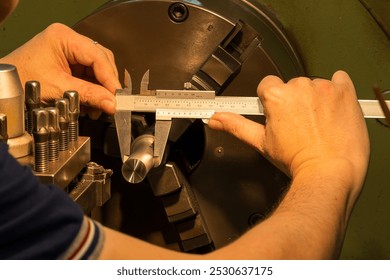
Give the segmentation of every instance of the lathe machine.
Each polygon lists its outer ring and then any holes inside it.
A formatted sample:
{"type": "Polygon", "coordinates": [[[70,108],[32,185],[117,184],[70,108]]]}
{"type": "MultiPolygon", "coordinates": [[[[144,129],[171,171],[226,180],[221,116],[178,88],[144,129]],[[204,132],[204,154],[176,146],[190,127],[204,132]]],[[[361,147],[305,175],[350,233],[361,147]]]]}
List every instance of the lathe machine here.
{"type": "MultiPolygon", "coordinates": [[[[230,243],[268,215],[279,200],[289,182],[288,178],[254,150],[231,136],[208,128],[195,108],[191,108],[194,115],[183,117],[188,111],[174,111],[181,116],[171,116],[171,102],[183,103],[183,100],[215,100],[219,98],[255,98],[258,81],[270,74],[280,76],[284,81],[305,74],[304,66],[297,49],[282,25],[260,1],[225,0],[222,6],[220,0],[184,1],[154,0],[121,0],[108,2],[73,26],[76,31],[89,37],[113,51],[123,87],[117,91],[117,100],[128,100],[129,96],[138,95],[147,99],[169,96],[168,111],[151,112],[146,110],[133,111],[119,110],[114,117],[103,115],[98,121],[77,115],[77,99],[72,92],[64,93],[64,98],[58,101],[59,126],[57,134],[61,135],[61,126],[77,126],[77,131],[69,135],[81,135],[75,140],[58,140],[70,144],[44,165],[30,150],[21,157],[20,163],[30,165],[43,182],[54,182],[68,192],[82,207],[86,213],[108,226],[160,246],[192,253],[201,253],[210,251],[230,243]]],[[[40,128],[40,115],[47,115],[47,137],[51,140],[53,127],[50,121],[53,114],[46,108],[43,113],[38,110],[39,81],[31,81],[26,87],[25,98],[26,122],[17,137],[34,138],[40,128]]],[[[263,116],[246,116],[260,122],[264,122],[263,116]]],[[[20,112],[18,122],[20,128],[25,120],[20,112]]],[[[41,148],[33,143],[36,152],[41,148]]]]}

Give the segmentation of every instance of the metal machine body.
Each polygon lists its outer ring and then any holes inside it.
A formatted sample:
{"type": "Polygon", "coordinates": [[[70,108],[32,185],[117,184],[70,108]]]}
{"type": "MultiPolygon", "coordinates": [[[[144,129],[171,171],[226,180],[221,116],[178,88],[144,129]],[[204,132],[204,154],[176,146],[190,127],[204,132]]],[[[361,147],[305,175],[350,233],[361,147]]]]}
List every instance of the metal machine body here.
{"type": "MultiPolygon", "coordinates": [[[[288,35],[288,41],[298,50],[300,57],[299,61],[304,65],[304,74],[313,78],[319,77],[330,78],[336,70],[342,69],[348,72],[354,82],[359,99],[374,99],[372,88],[375,83],[383,90],[389,89],[390,62],[390,43],[389,36],[390,18],[388,14],[390,1],[362,0],[351,0],[345,1],[331,0],[316,2],[311,0],[289,1],[280,0],[202,1],[185,1],[197,5],[233,22],[238,18],[253,26],[263,26],[263,19],[257,15],[264,13],[275,23],[276,27],[288,35]]],[[[371,142],[371,154],[370,165],[363,192],[353,212],[346,235],[340,259],[390,259],[390,227],[387,214],[390,210],[390,197],[388,164],[390,157],[388,146],[390,139],[389,129],[376,119],[366,120],[371,142]]],[[[109,204],[103,207],[111,209],[104,215],[104,223],[109,226],[147,240],[166,246],[160,235],[160,228],[166,224],[166,216],[160,200],[155,197],[146,183],[130,185],[122,177],[121,170],[122,162],[109,156],[103,156],[103,149],[108,145],[115,146],[116,131],[110,121],[96,122],[87,122],[89,129],[82,121],[81,125],[82,135],[90,135],[92,151],[91,156],[93,160],[110,168],[115,167],[111,185],[114,190],[109,204]],[[111,206],[120,204],[119,210],[111,206]]],[[[17,11],[4,22],[1,32],[1,52],[3,56],[15,49],[53,22],[60,22],[72,26],[86,16],[96,12],[97,8],[110,1],[106,0],[72,1],[51,0],[20,1],[17,11]]],[[[273,29],[264,28],[262,45],[284,73],[291,65],[277,46],[271,47],[267,34],[274,34],[273,29]]],[[[122,39],[114,34],[115,30],[108,25],[105,26],[98,21],[88,27],[93,40],[100,29],[107,29],[113,33],[111,39],[100,39],[101,44],[122,39]]],[[[133,12],[133,22],[139,34],[151,27],[138,25],[138,16],[148,14],[147,10],[142,13],[133,12]]],[[[139,88],[139,80],[148,68],[146,64],[139,72],[137,78],[132,74],[135,87],[139,88]]],[[[141,49],[146,47],[137,44],[137,39],[126,35],[125,39],[136,45],[141,49]]],[[[155,32],[150,31],[145,34],[160,34],[162,29],[156,28],[155,32]]],[[[136,52],[129,47],[130,56],[137,56],[136,52]]],[[[167,88],[154,84],[150,89],[167,88]]],[[[156,79],[151,68],[151,84],[156,79]]],[[[203,151],[194,150],[193,153],[203,154],[203,151]]],[[[141,119],[137,126],[144,126],[141,119]]],[[[177,45],[177,50],[183,49],[177,45]]],[[[123,74],[121,66],[121,81],[123,74]]],[[[156,36],[152,36],[151,43],[156,36]]],[[[164,240],[168,239],[164,233],[164,240]]],[[[182,50],[176,53],[181,55],[182,50]]],[[[114,53],[119,56],[118,51],[114,53]]],[[[255,74],[254,80],[258,78],[255,74]]]]}
{"type": "MultiPolygon", "coordinates": [[[[296,50],[281,26],[258,1],[228,0],[222,5],[217,0],[193,1],[169,1],[165,0],[129,1],[110,1],[74,26],[75,30],[92,38],[113,51],[124,89],[117,89],[117,112],[109,127],[105,126],[98,134],[104,135],[100,150],[107,156],[119,159],[112,169],[121,170],[124,177],[120,179],[116,188],[119,198],[109,210],[107,224],[143,239],[164,246],[177,242],[180,250],[190,252],[203,252],[226,245],[265,217],[279,200],[284,190],[288,185],[289,179],[255,151],[231,136],[211,130],[198,119],[211,117],[212,112],[197,111],[195,106],[180,105],[182,112],[168,110],[177,107],[184,97],[209,104],[207,99],[233,97],[232,102],[236,105],[240,97],[256,97],[256,89],[259,81],[267,75],[276,75],[285,80],[304,74],[302,63],[296,50]],[[140,231],[129,229],[133,215],[139,215],[143,222],[137,225],[145,230],[140,231]],[[127,196],[140,197],[140,188],[152,190],[143,200],[135,201],[127,196]],[[168,114],[158,107],[153,113],[144,104],[149,103],[167,107],[168,114]],[[155,206],[149,206],[156,212],[145,210],[147,201],[155,206]],[[167,237],[167,232],[173,230],[176,238],[167,237]],[[155,221],[156,217],[162,218],[168,222],[155,221]],[[126,205],[135,202],[130,211],[126,205]],[[163,236],[156,240],[155,232],[163,236]],[[155,223],[151,230],[147,223],[155,223]],[[215,93],[217,97],[210,97],[210,92],[215,93]],[[166,104],[177,97],[172,105],[166,104]],[[169,95],[165,101],[159,97],[169,95]],[[134,107],[130,108],[129,102],[134,102],[134,107]],[[142,100],[135,104],[138,97],[142,100]]],[[[383,114],[377,102],[369,100],[360,100],[365,116],[369,118],[383,118],[383,114]]],[[[250,116],[254,120],[264,122],[264,117],[250,116]]]]}
{"type": "Polygon", "coordinates": [[[79,204],[86,214],[91,214],[92,210],[104,204],[110,197],[110,177],[113,171],[105,169],[101,166],[91,162],[90,137],[78,137],[78,116],[79,106],[78,93],[74,91],[64,93],[64,98],[56,101],[57,107],[43,108],[40,99],[40,85],[38,81],[27,81],[23,89],[16,67],[8,64],[0,64],[0,121],[1,141],[8,145],[10,154],[16,158],[20,164],[29,166],[42,183],[55,185],[69,193],[75,202],[79,204]],[[69,130],[69,118],[73,123],[69,130]]]}
{"type": "MultiPolygon", "coordinates": [[[[286,80],[304,73],[297,53],[279,24],[268,16],[260,5],[246,1],[227,1],[223,13],[213,1],[111,1],[75,25],[75,30],[92,38],[113,51],[122,81],[127,80],[125,69],[131,78],[131,92],[150,96],[150,90],[159,89],[175,90],[179,89],[208,90],[214,91],[217,96],[255,96],[258,83],[263,77],[270,74],[277,75],[286,80]],[[150,76],[145,83],[145,73],[150,76]]],[[[152,168],[144,181],[137,184],[129,183],[130,179],[118,178],[114,199],[108,203],[105,224],[148,241],[171,248],[172,243],[178,243],[178,249],[189,252],[203,252],[226,245],[266,216],[288,184],[288,178],[252,149],[229,135],[211,130],[200,121],[173,119],[164,157],[159,168],[152,168]],[[130,225],[143,229],[130,229],[130,225]],[[143,222],[135,222],[139,218],[143,222]]],[[[85,134],[104,135],[92,145],[109,157],[116,158],[111,168],[115,170],[122,168],[120,149],[130,149],[129,142],[145,135],[157,124],[154,114],[134,113],[131,118],[132,126],[124,145],[124,137],[118,140],[111,120],[105,120],[99,131],[90,129],[90,125],[83,125],[85,134]]],[[[131,117],[124,112],[122,118],[118,112],[115,118],[117,128],[120,120],[128,121],[131,117]]],[[[133,158],[124,169],[135,165],[133,158]]],[[[262,121],[262,117],[254,116],[255,120],[262,121]]]]}

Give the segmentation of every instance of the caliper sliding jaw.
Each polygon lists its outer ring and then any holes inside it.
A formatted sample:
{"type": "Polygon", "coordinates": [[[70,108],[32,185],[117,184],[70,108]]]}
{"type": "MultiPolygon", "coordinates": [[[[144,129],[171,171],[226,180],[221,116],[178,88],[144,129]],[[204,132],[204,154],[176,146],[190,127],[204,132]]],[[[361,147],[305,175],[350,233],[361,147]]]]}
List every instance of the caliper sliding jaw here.
{"type": "MultiPolygon", "coordinates": [[[[172,124],[172,116],[163,109],[156,111],[156,120],[154,128],[154,135],[150,134],[146,134],[136,139],[132,139],[132,113],[131,109],[118,109],[115,115],[115,121],[120,150],[121,158],[123,163],[122,168],[123,177],[130,183],[138,183],[142,181],[149,172],[151,168],[159,167],[162,163],[172,124]]],[[[144,75],[141,82],[140,91],[140,96],[158,96],[161,91],[148,89],[149,81],[149,69],[144,75]]],[[[121,96],[128,96],[133,94],[131,78],[129,72],[125,69],[125,88],[116,90],[117,99],[121,96]]],[[[198,93],[197,97],[210,98],[215,97],[215,91],[204,91],[179,90],[175,91],[163,91],[164,95],[168,92],[172,94],[185,92],[198,93]]],[[[212,115],[213,111],[207,113],[206,119],[212,115]]]]}

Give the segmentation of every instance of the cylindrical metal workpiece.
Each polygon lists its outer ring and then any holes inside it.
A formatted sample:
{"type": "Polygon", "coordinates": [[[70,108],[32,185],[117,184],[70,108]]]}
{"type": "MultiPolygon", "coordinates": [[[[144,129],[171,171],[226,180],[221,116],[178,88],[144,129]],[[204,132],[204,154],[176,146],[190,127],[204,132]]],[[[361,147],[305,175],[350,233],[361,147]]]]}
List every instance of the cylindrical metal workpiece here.
{"type": "Polygon", "coordinates": [[[0,113],[0,142],[7,143],[8,138],[7,125],[7,116],[4,114],[0,113]]]}
{"type": "Polygon", "coordinates": [[[25,93],[26,115],[26,129],[28,133],[32,134],[32,129],[33,123],[32,118],[32,111],[35,109],[40,108],[41,104],[40,95],[41,97],[40,88],[40,83],[37,81],[27,81],[25,84],[25,93]]]}
{"type": "Polygon", "coordinates": [[[0,64],[0,113],[7,115],[8,127],[8,137],[11,138],[18,137],[23,135],[25,131],[24,112],[24,93],[22,85],[16,68],[14,65],[6,64],[0,64]]]}
{"type": "Polygon", "coordinates": [[[80,101],[78,92],[73,90],[68,90],[70,91],[65,91],[63,97],[69,100],[69,120],[70,118],[69,127],[69,141],[76,141],[78,140],[79,132],[79,127],[78,120],[80,112],[80,101]]]}
{"type": "Polygon", "coordinates": [[[59,119],[60,134],[59,141],[59,150],[61,151],[65,151],[69,149],[69,100],[65,98],[57,99],[55,104],[57,109],[58,109],[59,119]]]}
{"type": "Polygon", "coordinates": [[[59,122],[59,118],[58,109],[54,107],[51,107],[47,108],[49,120],[48,123],[49,137],[48,141],[49,151],[49,161],[55,161],[59,159],[59,137],[60,133],[59,122]]]}
{"type": "Polygon", "coordinates": [[[43,109],[34,109],[32,114],[33,118],[33,129],[34,147],[34,151],[35,163],[34,170],[38,172],[44,172],[48,171],[49,167],[49,150],[48,146],[49,132],[48,128],[49,116],[47,110],[43,109]]]}
{"type": "Polygon", "coordinates": [[[131,154],[127,160],[123,163],[122,168],[122,172],[123,176],[128,182],[133,183],[139,183],[144,180],[147,175],[154,165],[153,151],[154,137],[153,135],[145,134],[135,139],[132,145],[131,150],[131,154]]]}

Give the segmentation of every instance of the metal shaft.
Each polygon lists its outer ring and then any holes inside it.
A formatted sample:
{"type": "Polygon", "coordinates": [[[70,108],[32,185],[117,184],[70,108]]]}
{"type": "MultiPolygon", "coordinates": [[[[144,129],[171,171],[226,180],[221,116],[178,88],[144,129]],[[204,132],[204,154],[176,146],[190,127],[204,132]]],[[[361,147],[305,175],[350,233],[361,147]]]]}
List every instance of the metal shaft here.
{"type": "Polygon", "coordinates": [[[68,90],[70,91],[65,91],[63,97],[69,100],[69,141],[71,142],[76,141],[78,140],[79,132],[79,125],[78,120],[80,112],[80,101],[78,92],[73,90],[68,90]]]}
{"type": "Polygon", "coordinates": [[[33,128],[34,148],[35,164],[34,168],[36,172],[47,172],[49,169],[49,155],[48,140],[49,136],[48,123],[49,119],[48,112],[44,109],[34,109],[32,114],[33,118],[33,128]]]}
{"type": "Polygon", "coordinates": [[[69,100],[65,98],[61,98],[61,99],[56,100],[56,108],[58,109],[59,117],[60,136],[59,137],[59,150],[62,151],[67,151],[69,148],[69,100]]]}
{"type": "Polygon", "coordinates": [[[24,93],[23,89],[16,67],[12,65],[6,64],[0,64],[0,113],[7,115],[8,127],[8,138],[14,138],[22,136],[25,132],[24,107],[25,107],[24,98],[24,93]]]}
{"type": "Polygon", "coordinates": [[[40,108],[41,104],[40,96],[41,94],[40,83],[37,81],[27,81],[25,84],[25,93],[26,115],[26,131],[30,134],[32,134],[33,126],[33,120],[32,111],[35,109],[40,108]]]}
{"type": "Polygon", "coordinates": [[[132,152],[128,159],[123,163],[122,168],[122,175],[128,182],[133,183],[139,183],[144,180],[149,172],[154,166],[153,149],[154,137],[153,135],[145,134],[135,139],[133,143],[131,148],[132,152]]]}

